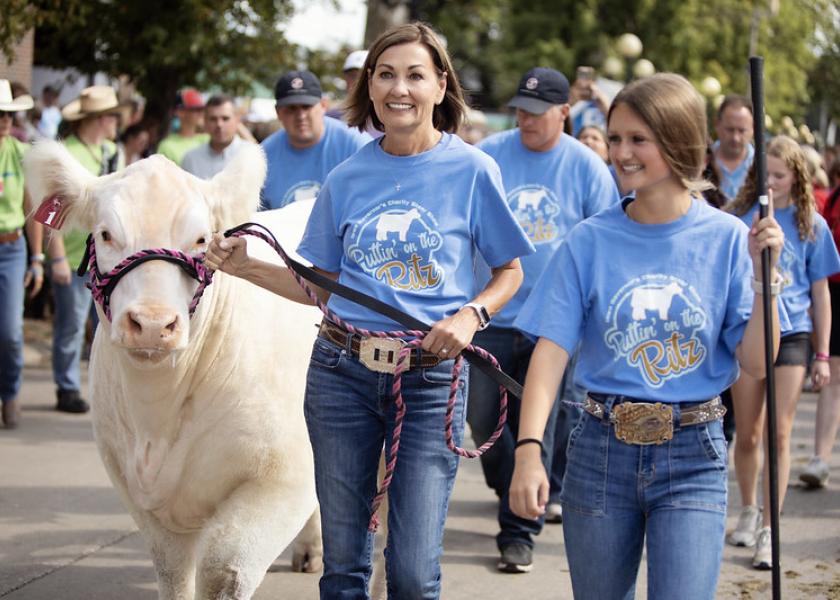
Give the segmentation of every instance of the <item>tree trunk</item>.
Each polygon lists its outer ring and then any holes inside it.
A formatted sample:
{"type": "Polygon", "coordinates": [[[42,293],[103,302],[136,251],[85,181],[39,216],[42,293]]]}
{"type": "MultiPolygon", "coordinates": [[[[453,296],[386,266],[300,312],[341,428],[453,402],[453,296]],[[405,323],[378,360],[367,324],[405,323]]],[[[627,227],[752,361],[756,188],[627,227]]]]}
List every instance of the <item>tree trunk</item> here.
{"type": "Polygon", "coordinates": [[[410,2],[407,0],[368,0],[368,7],[364,43],[365,47],[369,47],[374,40],[382,33],[395,25],[399,25],[407,23],[410,17],[410,2]]]}

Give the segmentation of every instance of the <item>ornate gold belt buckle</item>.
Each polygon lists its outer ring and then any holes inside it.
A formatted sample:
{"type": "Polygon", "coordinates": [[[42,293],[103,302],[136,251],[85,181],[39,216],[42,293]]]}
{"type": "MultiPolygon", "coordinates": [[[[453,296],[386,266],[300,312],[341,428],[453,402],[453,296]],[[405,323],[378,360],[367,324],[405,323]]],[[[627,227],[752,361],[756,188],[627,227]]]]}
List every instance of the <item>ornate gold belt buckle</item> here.
{"type": "Polygon", "coordinates": [[[360,340],[359,359],[361,363],[371,371],[377,372],[395,374],[397,363],[400,352],[405,345],[405,341],[395,338],[383,338],[367,337],[360,340]]]}
{"type": "Polygon", "coordinates": [[[661,403],[638,403],[626,402],[613,407],[611,414],[611,419],[614,424],[616,438],[628,444],[641,445],[661,444],[672,439],[673,435],[673,412],[671,406],[661,403]]]}

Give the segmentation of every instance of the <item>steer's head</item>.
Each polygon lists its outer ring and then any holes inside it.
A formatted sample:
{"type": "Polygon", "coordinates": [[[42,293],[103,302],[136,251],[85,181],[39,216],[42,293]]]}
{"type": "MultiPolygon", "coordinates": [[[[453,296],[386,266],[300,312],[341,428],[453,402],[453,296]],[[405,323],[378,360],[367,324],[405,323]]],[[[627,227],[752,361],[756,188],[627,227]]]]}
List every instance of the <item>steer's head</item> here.
{"type": "MultiPolygon", "coordinates": [[[[209,181],[202,181],[185,172],[166,158],[157,155],[133,164],[121,172],[101,177],[91,176],[59,143],[45,142],[36,145],[25,158],[26,183],[35,204],[55,195],[60,198],[67,216],[61,232],[76,228],[93,234],[98,269],[104,275],[128,257],[142,250],[169,249],[196,256],[204,252],[214,231],[221,231],[247,220],[257,207],[260,188],[265,175],[265,159],[259,146],[246,144],[225,170],[209,181]]],[[[98,305],[102,327],[113,343],[126,349],[135,362],[149,365],[156,364],[187,345],[190,331],[189,306],[199,283],[176,264],[152,259],[135,267],[119,280],[110,297],[110,324],[98,305]]],[[[200,306],[196,318],[202,313],[200,306]]]]}

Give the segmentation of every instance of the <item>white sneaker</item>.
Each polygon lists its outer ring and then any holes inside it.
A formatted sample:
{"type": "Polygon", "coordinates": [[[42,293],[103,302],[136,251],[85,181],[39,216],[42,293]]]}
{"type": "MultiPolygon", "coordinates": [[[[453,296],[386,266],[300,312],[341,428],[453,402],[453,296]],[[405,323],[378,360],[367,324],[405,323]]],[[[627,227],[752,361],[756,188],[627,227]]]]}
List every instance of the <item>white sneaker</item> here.
{"type": "Polygon", "coordinates": [[[545,521],[548,523],[562,523],[562,504],[553,502],[546,505],[546,512],[545,521]]]}
{"type": "Polygon", "coordinates": [[[814,488],[822,488],[826,486],[829,476],[829,466],[823,460],[816,456],[813,456],[807,465],[799,475],[799,479],[809,487],[814,488]]]}
{"type": "Polygon", "coordinates": [[[756,505],[749,505],[742,508],[737,524],[736,528],[728,534],[726,540],[731,545],[742,547],[753,547],[756,543],[756,535],[760,522],[761,512],[756,505]]]}
{"type": "Polygon", "coordinates": [[[752,565],[755,569],[762,570],[770,570],[772,566],[771,529],[767,527],[759,529],[756,539],[754,556],[752,561],[752,565]]]}

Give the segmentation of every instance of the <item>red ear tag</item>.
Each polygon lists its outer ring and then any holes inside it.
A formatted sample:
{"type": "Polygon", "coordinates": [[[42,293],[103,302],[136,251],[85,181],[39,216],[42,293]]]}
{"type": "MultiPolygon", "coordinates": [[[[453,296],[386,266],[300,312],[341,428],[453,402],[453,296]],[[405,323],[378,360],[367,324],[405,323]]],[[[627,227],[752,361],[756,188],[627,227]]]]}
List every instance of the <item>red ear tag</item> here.
{"type": "Polygon", "coordinates": [[[56,194],[45,199],[38,207],[33,216],[36,221],[52,229],[59,230],[63,224],[66,217],[61,197],[56,194]]]}

